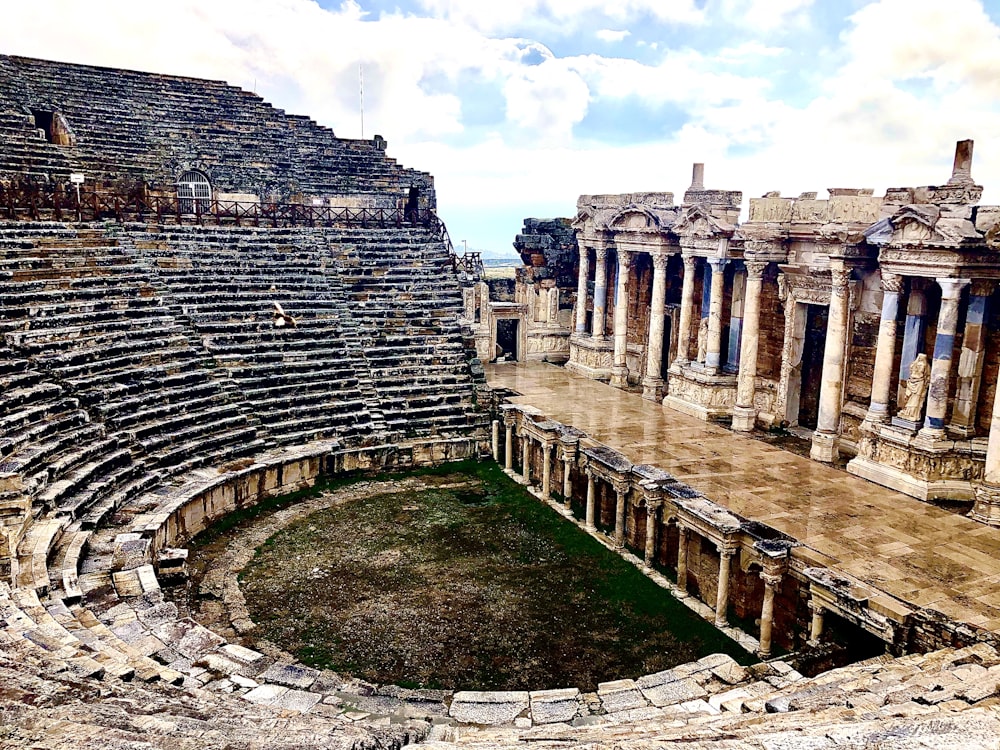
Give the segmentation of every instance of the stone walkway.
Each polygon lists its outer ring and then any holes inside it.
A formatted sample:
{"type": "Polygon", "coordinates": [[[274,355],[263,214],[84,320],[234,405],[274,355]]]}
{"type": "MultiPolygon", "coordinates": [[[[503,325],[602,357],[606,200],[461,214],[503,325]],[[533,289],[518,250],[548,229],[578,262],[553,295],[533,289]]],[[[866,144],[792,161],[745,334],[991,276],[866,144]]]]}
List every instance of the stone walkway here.
{"type": "Polygon", "coordinates": [[[914,605],[935,609],[953,618],[1000,632],[1000,531],[765,443],[696,419],[549,364],[518,364],[487,365],[487,379],[491,386],[508,388],[520,394],[513,402],[535,406],[551,418],[585,431],[590,437],[622,452],[634,463],[654,464],[703,492],[710,499],[746,517],[765,522],[821,553],[824,563],[914,605]]]}

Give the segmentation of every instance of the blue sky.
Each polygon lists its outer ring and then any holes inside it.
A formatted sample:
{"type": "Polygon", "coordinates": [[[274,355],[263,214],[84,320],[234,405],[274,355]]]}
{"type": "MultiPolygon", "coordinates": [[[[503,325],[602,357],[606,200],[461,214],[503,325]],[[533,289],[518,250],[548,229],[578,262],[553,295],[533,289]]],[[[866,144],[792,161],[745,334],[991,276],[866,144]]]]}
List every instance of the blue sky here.
{"type": "Polygon", "coordinates": [[[987,188],[983,202],[1000,203],[1000,0],[554,0],[346,0],[175,0],[166,14],[160,5],[119,0],[57,1],[42,15],[23,2],[5,10],[0,42],[2,52],[222,79],[256,91],[287,111],[310,115],[345,137],[361,136],[358,67],[365,77],[365,137],[378,133],[389,140],[389,154],[404,164],[436,175],[440,211],[457,245],[506,253],[525,216],[573,216],[577,195],[596,192],[673,191],[680,200],[694,161],[705,162],[708,187],[744,190],[744,199],[775,189],[786,195],[832,187],[885,187],[940,183],[948,178],[955,140],[976,139],[973,176],[987,188]]]}

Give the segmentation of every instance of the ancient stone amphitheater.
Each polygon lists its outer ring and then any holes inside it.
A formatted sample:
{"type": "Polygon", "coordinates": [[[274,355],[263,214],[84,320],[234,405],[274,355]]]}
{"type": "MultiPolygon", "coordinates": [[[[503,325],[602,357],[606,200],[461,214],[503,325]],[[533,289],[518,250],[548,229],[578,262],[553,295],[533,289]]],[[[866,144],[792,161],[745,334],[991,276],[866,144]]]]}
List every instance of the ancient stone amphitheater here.
{"type": "Polygon", "coordinates": [[[436,217],[432,179],[388,160],[385,140],[350,141],[222,83],[0,56],[0,535],[0,748],[124,747],[223,748],[398,747],[415,741],[443,747],[678,746],[724,748],[996,748],[1000,739],[1000,654],[987,642],[899,657],[880,657],[806,678],[787,662],[773,659],[746,669],[719,655],[634,680],[605,683],[592,695],[570,687],[530,693],[451,693],[374,685],[305,667],[279,654],[253,651],[181,616],[159,583],[183,569],[185,541],[226,513],[352,470],[404,468],[490,453],[490,396],[469,330],[460,323],[463,272],[436,217]]]}

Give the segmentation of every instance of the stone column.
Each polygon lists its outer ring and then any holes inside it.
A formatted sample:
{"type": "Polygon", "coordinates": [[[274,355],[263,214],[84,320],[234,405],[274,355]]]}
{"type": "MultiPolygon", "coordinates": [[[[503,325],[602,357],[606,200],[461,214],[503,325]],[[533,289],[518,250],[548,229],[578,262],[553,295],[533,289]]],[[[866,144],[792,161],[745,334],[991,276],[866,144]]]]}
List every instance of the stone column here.
{"type": "Polygon", "coordinates": [[[768,659],[771,655],[774,602],[775,592],[781,581],[782,577],[781,573],[773,573],[762,571],[761,576],[764,583],[764,595],[761,614],[759,648],[757,654],[762,659],[768,659]]]}
{"type": "Polygon", "coordinates": [[[530,439],[522,430],[522,475],[525,485],[530,485],[530,439]]]}
{"type": "Polygon", "coordinates": [[[969,438],[975,436],[978,405],[986,344],[986,320],[988,300],[996,285],[995,280],[974,280],[972,284],[963,338],[963,345],[958,365],[957,389],[949,431],[960,437],[969,438]]]}
{"type": "Polygon", "coordinates": [[[575,450],[571,453],[569,448],[563,444],[561,454],[563,467],[562,482],[562,492],[565,508],[570,509],[572,497],[571,471],[571,466],[575,456],[575,450]]]}
{"type": "Polygon", "coordinates": [[[542,486],[541,491],[543,500],[548,501],[551,495],[551,461],[552,445],[545,441],[542,445],[542,459],[543,463],[542,474],[542,486]]]}
{"type": "Polygon", "coordinates": [[[720,556],[719,574],[715,612],[715,626],[725,628],[728,624],[728,616],[727,612],[728,604],[730,564],[732,556],[736,553],[736,549],[727,543],[716,545],[720,556]]]}
{"type": "Polygon", "coordinates": [[[505,469],[511,471],[513,467],[513,432],[514,424],[513,420],[505,417],[505,469]]]}
{"type": "Polygon", "coordinates": [[[644,566],[647,570],[651,567],[655,556],[655,551],[656,529],[658,521],[658,513],[662,505],[662,501],[658,499],[654,499],[646,498],[646,528],[644,552],[644,566]]]}
{"type": "Polygon", "coordinates": [[[762,276],[767,264],[765,261],[746,260],[747,279],[737,387],[737,396],[732,423],[732,430],[748,432],[753,430],[755,422],[756,412],[754,401],[759,343],[760,337],[759,326],[760,298],[762,287],[762,276]]]}
{"type": "Polygon", "coordinates": [[[942,290],[942,297],[928,391],[926,414],[924,426],[918,433],[919,437],[929,440],[939,440],[945,438],[944,423],[947,405],[955,335],[957,326],[962,289],[971,282],[967,279],[946,279],[936,279],[942,290]]]}
{"type": "Polygon", "coordinates": [[[808,641],[808,645],[815,647],[819,645],[823,631],[824,623],[824,610],[822,606],[816,602],[810,601],[808,605],[812,613],[810,632],[810,637],[808,641]]]}
{"type": "Polygon", "coordinates": [[[668,256],[662,253],[654,253],[652,257],[653,267],[653,280],[648,339],[646,351],[646,371],[643,383],[643,398],[648,400],[662,401],[664,394],[662,370],[666,284],[666,271],[668,256]]]}
{"type": "Polygon", "coordinates": [[[621,549],[624,545],[625,531],[627,494],[629,489],[629,485],[627,481],[615,481],[613,486],[616,494],[616,505],[615,526],[613,539],[615,548],[621,549]]]}
{"type": "Polygon", "coordinates": [[[599,247],[595,252],[595,285],[592,324],[592,336],[596,339],[603,339],[605,335],[605,318],[607,298],[607,270],[606,266],[607,250],[599,247]]]}
{"type": "Polygon", "coordinates": [[[579,252],[579,264],[577,294],[577,301],[575,329],[578,334],[582,334],[586,332],[586,310],[589,268],[589,249],[585,247],[580,247],[579,252]]]}
{"type": "Polygon", "coordinates": [[[721,259],[710,259],[708,263],[711,269],[711,282],[708,321],[708,332],[705,363],[706,371],[711,374],[717,374],[721,361],[722,312],[725,283],[724,269],[729,260],[721,259]]]}
{"type": "Polygon", "coordinates": [[[610,384],[615,387],[625,389],[628,384],[627,349],[628,303],[628,282],[631,253],[623,250],[619,250],[614,315],[614,343],[613,364],[610,384]]]}
{"type": "Polygon", "coordinates": [[[993,402],[992,417],[989,435],[982,483],[975,487],[975,504],[970,516],[975,520],[995,527],[1000,525],[1000,387],[997,386],[993,402]]]}
{"type": "Polygon", "coordinates": [[[589,467],[586,471],[588,483],[587,484],[586,509],[585,518],[585,528],[590,531],[596,530],[595,519],[595,478],[589,467]]]}
{"type": "Polygon", "coordinates": [[[687,595],[687,558],[688,536],[689,530],[684,524],[677,523],[678,535],[677,583],[680,594],[682,598],[687,595]]]}
{"type": "Polygon", "coordinates": [[[498,464],[500,460],[499,445],[499,420],[492,420],[492,427],[491,442],[492,456],[498,464]]]}
{"type": "Polygon", "coordinates": [[[883,271],[881,284],[883,292],[883,298],[877,344],[870,405],[865,419],[871,423],[885,423],[888,419],[888,406],[893,380],[893,368],[895,353],[899,297],[902,287],[902,278],[898,275],[883,271]]]}
{"type": "Polygon", "coordinates": [[[851,270],[841,267],[831,267],[831,296],[825,345],[817,424],[809,456],[814,460],[833,463],[839,455],[837,443],[842,406],[845,350],[849,309],[848,300],[848,283],[851,270]]]}
{"type": "Polygon", "coordinates": [[[906,387],[909,374],[909,368],[916,356],[924,351],[924,340],[927,308],[925,288],[925,279],[913,278],[910,282],[910,290],[908,298],[900,365],[897,395],[897,404],[904,404],[906,387]]]}
{"type": "Polygon", "coordinates": [[[694,301],[694,283],[696,258],[692,256],[682,256],[683,268],[682,299],[680,308],[677,335],[676,361],[678,365],[685,365],[689,360],[689,348],[692,318],[692,312],[694,301]]]}
{"type": "Polygon", "coordinates": [[[725,365],[722,370],[732,373],[737,373],[741,360],[741,346],[746,308],[747,282],[747,272],[742,269],[737,269],[733,276],[731,309],[729,334],[725,365]]]}

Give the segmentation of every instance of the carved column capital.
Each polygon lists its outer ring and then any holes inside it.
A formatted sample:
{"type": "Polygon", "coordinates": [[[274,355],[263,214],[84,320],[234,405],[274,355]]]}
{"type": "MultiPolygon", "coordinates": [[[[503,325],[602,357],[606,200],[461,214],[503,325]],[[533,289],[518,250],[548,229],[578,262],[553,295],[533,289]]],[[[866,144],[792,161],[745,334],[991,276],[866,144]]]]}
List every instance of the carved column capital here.
{"type": "Polygon", "coordinates": [[[611,483],[616,494],[621,495],[627,494],[631,486],[629,480],[613,479],[611,483]]]}
{"type": "Polygon", "coordinates": [[[717,551],[720,557],[733,557],[739,549],[739,544],[731,540],[725,540],[716,544],[717,551]]]}
{"type": "Polygon", "coordinates": [[[750,259],[744,261],[748,278],[761,278],[768,264],[768,261],[754,260],[750,259]]]}
{"type": "Polygon", "coordinates": [[[684,268],[685,273],[693,273],[696,265],[697,260],[697,256],[687,255],[682,255],[682,261],[684,268]]]}
{"type": "Polygon", "coordinates": [[[551,443],[545,442],[541,442],[541,446],[543,453],[547,459],[550,455],[553,447],[551,443]]]}
{"type": "Polygon", "coordinates": [[[678,520],[676,524],[677,529],[679,536],[683,539],[687,537],[690,530],[688,526],[682,522],[678,520]]]}
{"type": "Polygon", "coordinates": [[[942,291],[942,299],[956,299],[960,296],[963,289],[970,284],[970,279],[937,278],[936,280],[942,291]]]}
{"type": "Polygon", "coordinates": [[[606,248],[594,248],[595,258],[596,263],[602,263],[606,261],[608,252],[606,248]]]}
{"type": "Polygon", "coordinates": [[[631,261],[633,253],[627,250],[617,250],[618,258],[618,263],[619,267],[624,269],[628,267],[631,261]]]}
{"type": "Polygon", "coordinates": [[[662,272],[666,270],[669,258],[667,254],[660,252],[655,252],[651,254],[654,271],[658,271],[662,272]]]}
{"type": "Polygon", "coordinates": [[[903,277],[899,274],[883,271],[882,274],[881,287],[884,292],[889,292],[900,293],[903,288],[903,277]]]}
{"type": "Polygon", "coordinates": [[[836,296],[841,297],[846,297],[848,290],[848,283],[850,279],[851,270],[846,268],[837,268],[835,267],[831,269],[831,293],[836,296]]]}
{"type": "Polygon", "coordinates": [[[707,261],[712,267],[713,273],[719,273],[729,262],[729,258],[708,258],[707,261]]]}
{"type": "Polygon", "coordinates": [[[783,574],[778,572],[773,572],[761,571],[760,576],[766,587],[773,588],[777,588],[780,584],[783,578],[783,574]]]}

